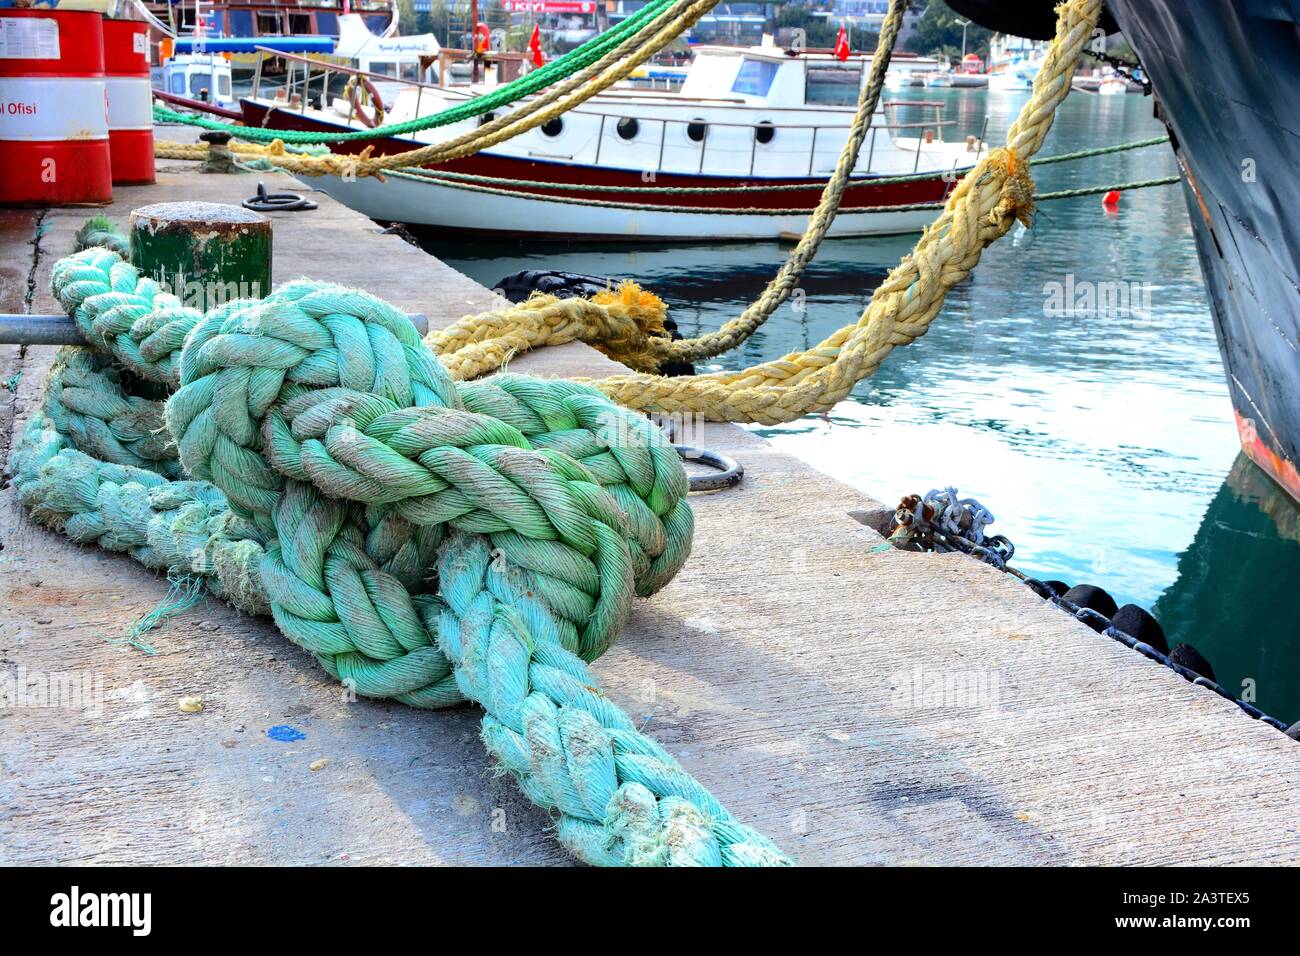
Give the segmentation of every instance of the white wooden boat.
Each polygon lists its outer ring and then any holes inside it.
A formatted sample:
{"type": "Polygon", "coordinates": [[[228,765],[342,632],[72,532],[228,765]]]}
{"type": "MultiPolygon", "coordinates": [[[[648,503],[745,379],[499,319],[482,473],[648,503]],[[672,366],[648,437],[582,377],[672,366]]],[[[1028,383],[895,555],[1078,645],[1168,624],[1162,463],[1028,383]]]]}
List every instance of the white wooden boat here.
{"type": "Polygon", "coordinates": [[[1018,37],[1000,35],[991,40],[988,79],[988,89],[992,92],[1029,92],[1043,60],[1045,49],[1044,44],[1018,37]]]}
{"type": "MultiPolygon", "coordinates": [[[[640,239],[768,239],[802,231],[845,142],[871,56],[857,55],[843,63],[828,53],[794,53],[771,47],[705,47],[699,49],[679,93],[614,87],[555,120],[480,153],[415,175],[393,175],[384,180],[319,177],[313,184],[372,218],[469,232],[640,239]]],[[[941,200],[984,149],[974,136],[945,142],[941,103],[889,103],[876,116],[832,235],[894,234],[918,231],[934,217],[933,208],[911,208],[941,200]],[[902,108],[934,119],[899,122],[902,108]]],[[[277,99],[251,95],[240,106],[249,125],[328,132],[362,129],[349,102],[329,93],[329,72],[354,72],[303,61],[277,99]]],[[[407,81],[386,109],[389,124],[431,115],[486,91],[486,87],[441,87],[407,81]]],[[[335,145],[337,151],[356,152],[369,144],[379,153],[399,152],[452,138],[476,127],[478,120],[469,120],[401,138],[378,137],[335,145]]]]}

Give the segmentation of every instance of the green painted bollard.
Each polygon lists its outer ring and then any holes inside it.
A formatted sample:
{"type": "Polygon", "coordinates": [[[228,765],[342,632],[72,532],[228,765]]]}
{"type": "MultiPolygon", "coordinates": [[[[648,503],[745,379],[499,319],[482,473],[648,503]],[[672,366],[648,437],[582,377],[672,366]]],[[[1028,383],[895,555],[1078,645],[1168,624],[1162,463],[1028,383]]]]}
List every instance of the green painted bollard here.
{"type": "Polygon", "coordinates": [[[157,203],[134,210],[129,217],[131,261],[141,272],[159,282],[189,306],[206,311],[237,298],[262,298],[272,290],[272,227],[269,219],[242,207],[202,202],[157,203]]]}

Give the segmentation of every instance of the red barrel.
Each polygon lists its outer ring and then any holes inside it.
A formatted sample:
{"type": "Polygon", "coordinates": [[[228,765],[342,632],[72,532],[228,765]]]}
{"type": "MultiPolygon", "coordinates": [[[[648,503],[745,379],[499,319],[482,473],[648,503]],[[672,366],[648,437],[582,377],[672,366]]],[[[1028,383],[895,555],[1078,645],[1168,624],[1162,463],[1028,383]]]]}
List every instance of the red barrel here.
{"type": "Polygon", "coordinates": [[[103,24],[105,75],[108,100],[108,121],[113,185],[155,183],[151,84],[150,79],[148,25],[138,21],[104,19],[103,24]]]}
{"type": "Polygon", "coordinates": [[[0,204],[56,205],[71,204],[102,204],[111,201],[111,179],[101,15],[97,12],[0,8],[0,204]]]}

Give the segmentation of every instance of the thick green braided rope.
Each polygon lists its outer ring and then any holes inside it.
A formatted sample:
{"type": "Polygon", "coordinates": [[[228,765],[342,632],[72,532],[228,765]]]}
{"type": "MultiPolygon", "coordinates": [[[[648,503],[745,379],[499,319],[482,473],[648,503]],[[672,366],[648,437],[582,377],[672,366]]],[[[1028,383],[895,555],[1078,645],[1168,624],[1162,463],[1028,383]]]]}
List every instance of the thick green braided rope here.
{"type": "Polygon", "coordinates": [[[75,234],[73,252],[94,246],[101,246],[118,253],[124,257],[129,257],[129,242],[126,236],[122,234],[111,220],[104,216],[93,216],[75,234]]]}
{"type": "Polygon", "coordinates": [[[630,36],[637,35],[676,0],[651,0],[646,5],[612,27],[565,54],[490,92],[428,116],[357,132],[345,133],[326,133],[286,130],[267,130],[230,124],[178,112],[156,103],[153,108],[155,121],[182,123],[207,129],[229,132],[243,139],[266,142],[278,139],[286,143],[330,143],[384,136],[398,136],[448,125],[506,107],[592,65],[630,36]]]}
{"type": "Polygon", "coordinates": [[[103,355],[64,349],[50,379],[51,405],[33,415],[14,455],[15,486],[34,517],[82,541],[129,553],[153,568],[204,575],[212,588],[248,610],[269,609],[282,631],[358,692],[436,708],[469,698],[484,706],[484,742],[532,800],[559,814],[559,839],[581,859],[594,863],[754,865],[788,862],[768,840],[734,820],[706,790],[599,692],[586,663],[603,652],[625,621],[635,594],[651,594],[673,576],[688,554],[693,526],[683,470],[661,432],[583,385],[510,376],[456,386],[400,311],[362,292],[309,282],[291,283],[264,300],[231,303],[205,315],[186,308],[113,254],[96,247],[55,263],[53,292],[103,355]],[[165,418],[175,445],[159,450],[137,433],[162,414],[157,404],[125,394],[113,358],[139,378],[179,388],[165,404],[165,418]],[[82,389],[121,409],[133,426],[109,440],[96,431],[82,389]],[[190,481],[170,480],[178,457],[190,481]],[[73,447],[84,439],[100,458],[73,447]]]}

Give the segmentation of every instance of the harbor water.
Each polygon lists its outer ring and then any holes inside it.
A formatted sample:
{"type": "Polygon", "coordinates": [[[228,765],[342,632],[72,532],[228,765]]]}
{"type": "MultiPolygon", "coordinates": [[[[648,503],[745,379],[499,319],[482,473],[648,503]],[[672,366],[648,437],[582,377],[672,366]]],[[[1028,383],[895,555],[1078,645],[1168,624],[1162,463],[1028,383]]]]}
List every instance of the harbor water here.
{"type": "MultiPolygon", "coordinates": [[[[950,291],[943,311],[924,338],[890,356],[883,368],[829,414],[754,430],[784,450],[884,501],[950,484],[983,502],[998,518],[993,528],[1016,543],[1015,565],[1031,575],[1105,587],[1120,603],[1134,602],[1155,612],[1173,643],[1189,641],[1210,661],[1221,684],[1288,723],[1300,719],[1300,612],[1287,587],[1300,573],[1300,518],[1289,498],[1239,454],[1239,445],[1181,186],[1125,191],[1116,212],[1106,211],[1097,196],[1043,203],[1033,230],[1005,238],[988,251],[971,279],[950,291]]],[[[778,243],[667,245],[476,243],[426,240],[429,251],[487,286],[520,269],[553,269],[637,280],[665,298],[685,336],[717,328],[752,301],[789,252],[778,243]]],[[[916,240],[909,237],[826,240],[795,297],[744,345],[698,370],[738,369],[807,348],[859,316],[875,286],[916,240]]],[[[1077,95],[1063,103],[1042,155],[1057,154],[1162,135],[1149,97],[1077,95]]],[[[1035,169],[1040,192],[1155,178],[1178,172],[1170,149],[1159,146],[1035,169]]],[[[989,142],[1000,142],[1027,95],[968,90],[911,90],[897,98],[943,100],[947,138],[979,132],[987,114],[989,142]]]]}

